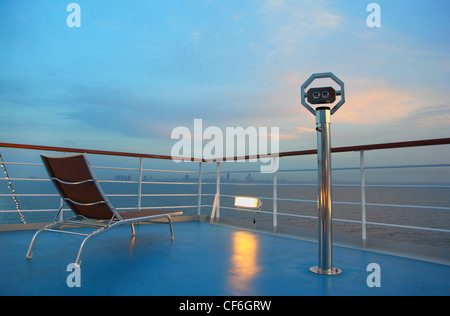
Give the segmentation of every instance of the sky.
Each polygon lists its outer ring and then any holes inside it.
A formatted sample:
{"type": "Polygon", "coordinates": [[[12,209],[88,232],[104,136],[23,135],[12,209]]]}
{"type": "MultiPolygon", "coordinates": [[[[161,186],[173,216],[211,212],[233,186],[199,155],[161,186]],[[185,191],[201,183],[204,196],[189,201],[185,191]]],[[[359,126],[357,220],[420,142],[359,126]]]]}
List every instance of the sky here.
{"type": "MultiPolygon", "coordinates": [[[[203,119],[203,127],[280,127],[280,152],[316,148],[315,118],[300,104],[300,87],[313,73],[332,72],[345,83],[346,102],[332,117],[332,146],[343,146],[450,137],[450,19],[450,0],[383,0],[375,1],[353,0],[157,0],[79,0],[81,27],[68,27],[67,22],[69,0],[0,0],[0,142],[121,151],[169,155],[176,140],[170,138],[172,130],[181,125],[193,130],[194,119],[203,119]],[[371,1],[380,5],[381,27],[370,28],[366,22],[369,13],[366,9],[371,1]]],[[[434,161],[449,160],[433,156],[434,161]]]]}

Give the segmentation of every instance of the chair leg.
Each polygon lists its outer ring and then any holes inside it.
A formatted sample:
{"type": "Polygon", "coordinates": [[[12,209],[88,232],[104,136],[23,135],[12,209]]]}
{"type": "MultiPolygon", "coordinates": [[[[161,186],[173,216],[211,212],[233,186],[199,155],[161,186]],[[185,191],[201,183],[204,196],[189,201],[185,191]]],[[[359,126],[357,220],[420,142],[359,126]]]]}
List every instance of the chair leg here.
{"type": "Polygon", "coordinates": [[[33,251],[35,246],[35,244],[39,235],[46,231],[47,229],[54,228],[60,226],[60,223],[53,223],[48,225],[38,230],[33,237],[26,255],[26,258],[31,259],[33,255],[33,251]]]}
{"type": "Polygon", "coordinates": [[[30,244],[29,248],[26,255],[26,258],[31,259],[33,255],[33,250],[37,239],[39,235],[43,232],[44,232],[44,228],[38,230],[32,239],[31,243],[30,244]]]}
{"type": "Polygon", "coordinates": [[[173,242],[174,239],[174,232],[173,228],[172,221],[171,217],[169,215],[165,216],[167,217],[169,223],[171,234],[171,238],[173,242]]]}
{"type": "Polygon", "coordinates": [[[120,222],[116,222],[116,223],[103,227],[95,231],[86,237],[82,243],[79,249],[76,260],[75,261],[75,265],[79,267],[81,264],[82,253],[83,253],[86,243],[91,239],[98,236],[98,235],[102,234],[107,231],[112,229],[120,224],[120,222]]]}
{"type": "Polygon", "coordinates": [[[110,227],[106,228],[103,228],[99,229],[86,237],[83,241],[80,247],[75,261],[75,265],[78,267],[80,267],[81,263],[82,254],[86,245],[87,242],[91,239],[99,235],[108,230],[109,230],[110,227]]]}
{"type": "Polygon", "coordinates": [[[84,248],[88,240],[89,241],[93,236],[94,238],[94,234],[92,234],[90,235],[84,239],[79,249],[79,251],[77,255],[77,257],[75,261],[75,265],[76,267],[80,267],[81,263],[81,259],[84,248]]]}
{"type": "Polygon", "coordinates": [[[135,237],[135,230],[134,223],[131,223],[132,237],[135,237]]]}

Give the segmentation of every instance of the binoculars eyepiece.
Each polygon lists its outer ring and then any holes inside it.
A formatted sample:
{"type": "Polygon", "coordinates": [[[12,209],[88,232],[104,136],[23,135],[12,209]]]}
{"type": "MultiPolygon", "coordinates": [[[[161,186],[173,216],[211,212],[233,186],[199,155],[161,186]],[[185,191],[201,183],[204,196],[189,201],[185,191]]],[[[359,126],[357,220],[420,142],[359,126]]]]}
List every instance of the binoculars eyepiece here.
{"type": "Polygon", "coordinates": [[[330,87],[323,87],[319,88],[312,88],[308,90],[307,95],[307,99],[309,103],[314,104],[324,104],[331,103],[335,102],[336,98],[336,92],[334,88],[330,87]]]}

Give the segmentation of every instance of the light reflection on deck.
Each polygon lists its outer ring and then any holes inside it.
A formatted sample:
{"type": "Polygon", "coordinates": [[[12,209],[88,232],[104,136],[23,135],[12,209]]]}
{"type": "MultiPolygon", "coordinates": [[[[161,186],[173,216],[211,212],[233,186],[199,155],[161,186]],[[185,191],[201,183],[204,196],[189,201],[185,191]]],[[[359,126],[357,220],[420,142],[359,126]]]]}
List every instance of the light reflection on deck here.
{"type": "Polygon", "coordinates": [[[231,267],[231,274],[230,281],[231,285],[239,291],[247,292],[249,289],[249,284],[257,275],[261,269],[258,262],[259,240],[254,234],[243,231],[238,231],[231,234],[232,242],[231,267]]]}

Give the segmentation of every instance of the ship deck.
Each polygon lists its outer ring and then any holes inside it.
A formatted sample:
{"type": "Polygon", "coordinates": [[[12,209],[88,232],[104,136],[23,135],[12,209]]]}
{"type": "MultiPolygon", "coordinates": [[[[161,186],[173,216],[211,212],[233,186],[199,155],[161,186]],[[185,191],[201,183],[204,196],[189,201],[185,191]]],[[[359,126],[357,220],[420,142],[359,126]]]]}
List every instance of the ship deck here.
{"type": "Polygon", "coordinates": [[[67,265],[74,261],[82,238],[63,234],[45,233],[38,239],[32,260],[27,260],[25,256],[34,231],[13,231],[0,233],[0,295],[143,295],[186,296],[258,296],[389,295],[450,295],[450,265],[414,259],[338,245],[334,247],[334,266],[344,270],[339,276],[324,276],[311,273],[308,268],[317,265],[317,243],[274,233],[260,232],[223,225],[192,221],[174,223],[175,240],[171,242],[168,225],[164,224],[143,225],[136,227],[136,237],[132,239],[129,227],[119,227],[92,240],[85,249],[80,271],[81,287],[68,287],[66,281],[71,272],[66,271],[67,265]],[[380,287],[368,287],[367,280],[372,271],[366,271],[370,263],[377,263],[380,268],[380,287]]]}

